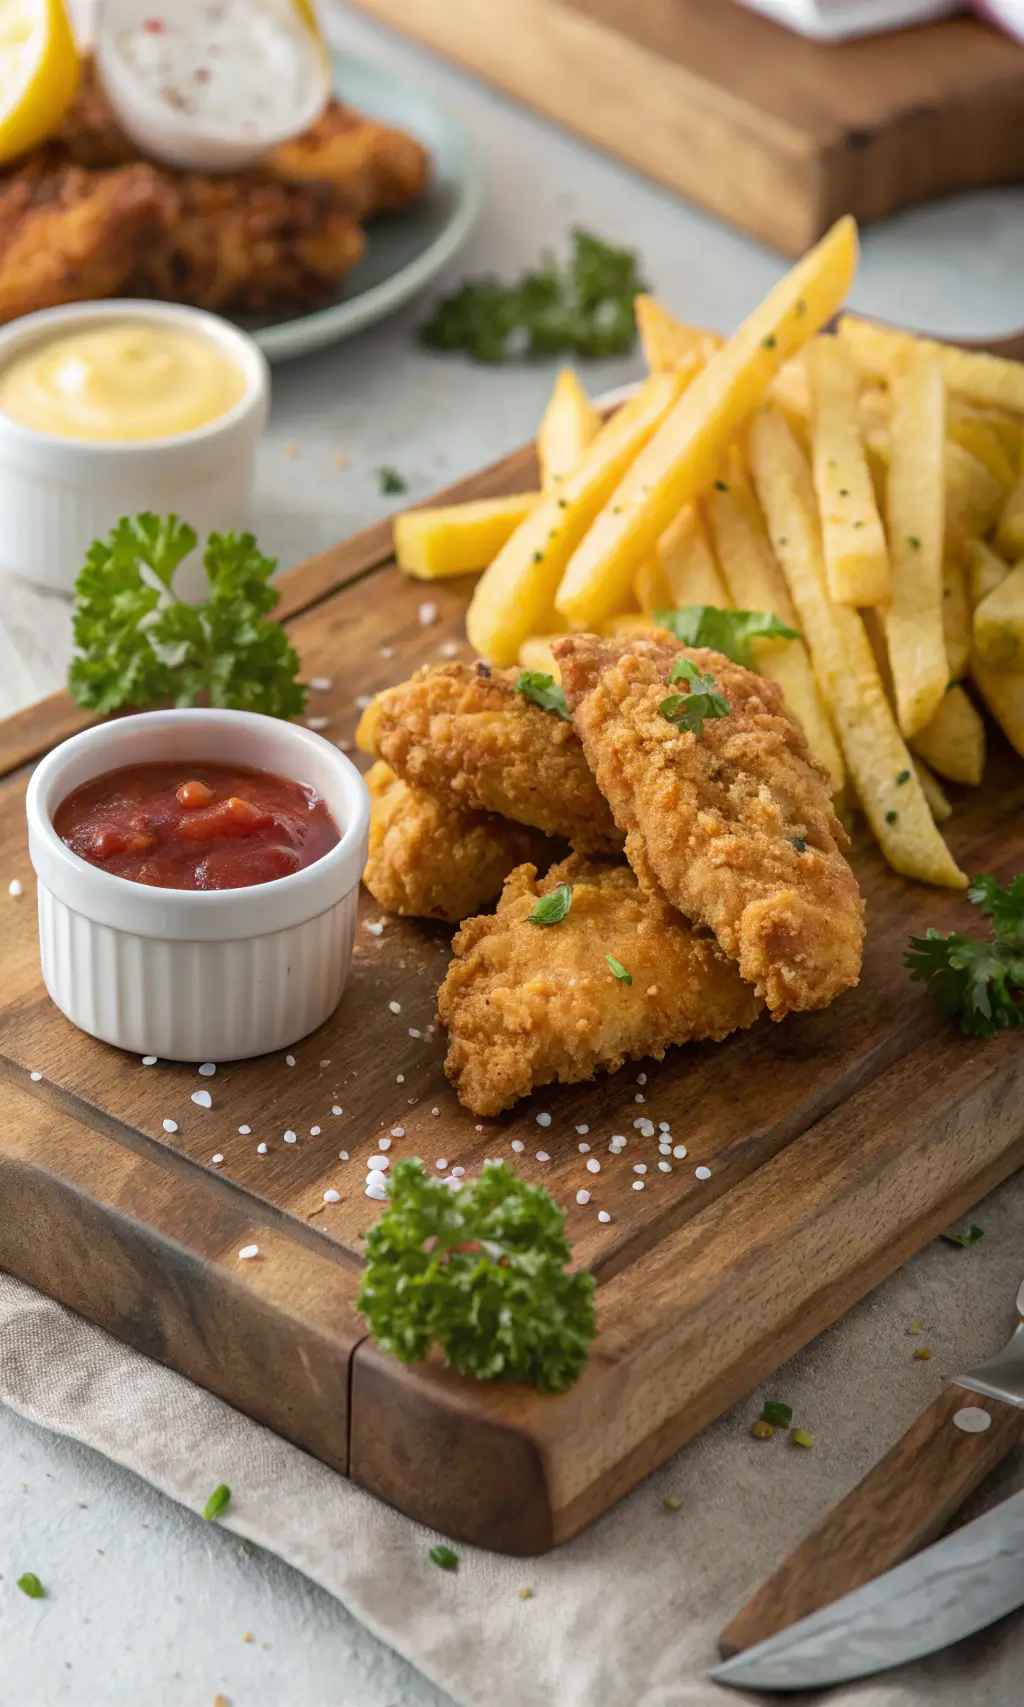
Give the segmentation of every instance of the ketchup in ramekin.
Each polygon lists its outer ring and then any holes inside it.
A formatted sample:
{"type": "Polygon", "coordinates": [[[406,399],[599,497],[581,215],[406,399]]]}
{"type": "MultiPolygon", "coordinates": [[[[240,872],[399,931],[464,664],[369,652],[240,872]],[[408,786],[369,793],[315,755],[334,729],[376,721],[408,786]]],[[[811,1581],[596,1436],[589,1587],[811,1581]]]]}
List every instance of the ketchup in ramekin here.
{"type": "Polygon", "coordinates": [[[187,760],[136,764],[107,772],[75,788],[57,807],[52,820],[55,832],[72,851],[91,864],[130,881],[168,889],[199,891],[235,889],[274,881],[311,866],[338,844],[341,835],[326,805],[310,787],[268,771],[213,762],[187,760]]]}

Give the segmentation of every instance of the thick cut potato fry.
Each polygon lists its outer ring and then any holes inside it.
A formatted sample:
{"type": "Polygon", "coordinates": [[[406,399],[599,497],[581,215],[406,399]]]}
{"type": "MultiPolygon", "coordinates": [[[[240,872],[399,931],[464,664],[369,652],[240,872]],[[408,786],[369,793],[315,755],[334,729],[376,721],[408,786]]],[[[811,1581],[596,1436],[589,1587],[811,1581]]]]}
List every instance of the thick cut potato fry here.
{"type": "Polygon", "coordinates": [[[839,333],[849,344],[858,366],[865,377],[877,381],[887,381],[897,361],[913,346],[930,354],[938,361],[947,389],[980,406],[991,406],[1024,415],[1024,364],[980,352],[972,352],[897,330],[856,316],[843,315],[839,323],[839,333]]]}
{"type": "Polygon", "coordinates": [[[644,293],[634,298],[634,308],[641,347],[649,372],[653,373],[673,370],[696,353],[704,363],[725,341],[721,334],[691,326],[674,318],[657,300],[644,293]]]}
{"type": "Polygon", "coordinates": [[[517,528],[538,505],[540,493],[528,492],[438,508],[406,511],[395,518],[393,530],[394,550],[399,567],[416,578],[431,580],[484,570],[517,528]]]}
{"type": "Polygon", "coordinates": [[[1024,562],[1010,570],[1003,579],[981,602],[974,611],[973,626],[975,652],[983,663],[1003,668],[1016,669],[1024,668],[1024,562]]]}
{"type": "Polygon", "coordinates": [[[947,821],[952,815],[952,807],[936,776],[920,758],[913,757],[913,768],[934,820],[936,824],[947,821]]]}
{"type": "Polygon", "coordinates": [[[947,538],[943,562],[943,627],[950,680],[959,680],[966,672],[972,647],[971,606],[968,595],[965,557],[967,551],[947,538]]]}
{"type": "Polygon", "coordinates": [[[538,430],[536,443],[542,490],[548,493],[558,487],[577,466],[601,427],[601,416],[591,401],[574,370],[564,366],[560,371],[538,430]]]}
{"type": "Polygon", "coordinates": [[[971,669],[972,678],[980,692],[990,712],[1018,754],[1024,757],[1024,669],[1010,670],[993,667],[974,657],[971,669]]]}
{"type": "Polygon", "coordinates": [[[805,429],[811,418],[812,405],[810,380],[804,351],[784,363],[767,387],[766,400],[780,409],[799,438],[801,425],[805,429]]]}
{"type": "Polygon", "coordinates": [[[641,611],[649,614],[655,610],[669,608],[673,602],[673,595],[658,552],[644,560],[636,572],[633,585],[633,592],[641,611]]]}
{"type": "Polygon", "coordinates": [[[947,529],[952,536],[963,538],[973,538],[990,529],[996,521],[1005,502],[1005,489],[983,462],[956,442],[948,441],[945,450],[947,529]]]}
{"type": "Polygon", "coordinates": [[[1009,492],[1000,513],[996,537],[996,543],[999,550],[1012,562],[1024,556],[1024,473],[1009,492]]]}
{"type": "Polygon", "coordinates": [[[675,608],[687,605],[711,605],[729,609],[731,602],[708,540],[699,510],[696,505],[686,505],[658,542],[657,554],[669,591],[669,607],[675,608]]]}
{"type": "Polygon", "coordinates": [[[951,781],[971,786],[980,785],[983,776],[985,760],[985,736],[983,719],[959,683],[952,683],[929,724],[914,737],[911,743],[912,749],[942,776],[951,781]]]}
{"type": "Polygon", "coordinates": [[[833,600],[854,606],[871,606],[886,603],[892,593],[888,549],[857,417],[859,378],[847,345],[833,336],[821,336],[811,341],[804,354],[811,392],[811,434],[813,478],[819,506],[829,590],[833,600]]]}
{"type": "Polygon", "coordinates": [[[947,398],[947,436],[981,462],[1007,491],[1015,484],[1018,462],[1007,450],[1003,435],[983,412],[954,395],[947,398]]]}
{"type": "Polygon", "coordinates": [[[888,491],[888,535],[892,588],[885,616],[886,637],[893,677],[898,721],[905,737],[913,736],[931,720],[944,694],[950,676],[943,624],[943,559],[945,528],[945,389],[938,363],[925,351],[912,349],[891,375],[892,405],[888,491]]]}
{"type": "Polygon", "coordinates": [[[811,472],[797,442],[780,414],[764,409],[753,417],[749,438],[752,471],[777,554],[785,574],[819,684],[833,715],[851,777],[872,829],[890,865],[902,874],[951,888],[963,888],[967,883],[937,830],[887,698],[860,614],[829,598],[811,472]]]}
{"type": "Polygon", "coordinates": [[[1006,562],[982,540],[972,540],[968,546],[967,567],[967,586],[969,602],[972,612],[1004,580],[1009,572],[1006,562]]]}
{"type": "MultiPolygon", "coordinates": [[[[716,483],[706,502],[715,548],[734,608],[759,610],[774,615],[789,628],[799,627],[789,592],[768,541],[760,510],[737,455],[728,464],[726,479],[716,483]]],[[[800,640],[754,640],[752,649],[757,672],[777,682],[791,711],[801,725],[813,753],[829,774],[833,794],[839,796],[846,783],[845,766],[828,712],[818,690],[804,642],[800,640]]]]}
{"type": "Polygon", "coordinates": [[[550,674],[556,682],[560,681],[560,669],[552,653],[553,642],[561,636],[552,632],[551,634],[532,636],[522,642],[519,653],[518,662],[523,669],[550,674]]]}
{"type": "Polygon", "coordinates": [[[553,493],[543,495],[539,504],[507,541],[477,584],[467,615],[466,634],[479,655],[496,665],[514,664],[523,640],[550,627],[547,617],[568,560],[614,486],[675,401],[683,382],[678,372],[652,375],[602,428],[577,467],[553,493]]]}
{"type": "Polygon", "coordinates": [[[853,219],[844,218],[782,279],[722,349],[707,363],[625,474],[569,562],[555,602],[571,623],[585,628],[615,610],[636,569],[677,514],[712,481],[728,445],[784,362],[801,349],[839,307],[852,281],[857,261],[857,231],[853,219]]]}

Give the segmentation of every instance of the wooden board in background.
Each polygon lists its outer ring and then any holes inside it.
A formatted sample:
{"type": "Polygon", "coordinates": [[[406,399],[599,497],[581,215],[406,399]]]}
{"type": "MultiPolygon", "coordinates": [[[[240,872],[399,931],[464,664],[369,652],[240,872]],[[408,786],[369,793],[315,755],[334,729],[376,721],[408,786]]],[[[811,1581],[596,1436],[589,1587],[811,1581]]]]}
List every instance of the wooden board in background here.
{"type": "Polygon", "coordinates": [[[499,0],[354,0],[363,11],[439,51],[668,186],[788,254],[800,254],[844,212],[866,224],[937,194],[1024,179],[1024,49],[977,21],[959,18],[835,46],[816,45],[726,0],[499,0]]]}
{"type": "MultiPolygon", "coordinates": [[[[412,1515],[463,1539],[517,1553],[541,1550],[577,1531],[1024,1160],[1024,1052],[1016,1035],[972,1043],[944,1024],[900,964],[907,932],[963,923],[963,897],[906,883],[888,870],[866,838],[854,855],[870,913],[863,983],[826,1013],[761,1023],[723,1045],[692,1048],[592,1085],[543,1091],[500,1120],[475,1121],[445,1085],[433,999],[447,959],[447,929],[393,919],[371,934],[381,910],[364,895],[351,982],[336,1016],[290,1053],[220,1068],[211,1080],[182,1065],[149,1067],[74,1030],[50,1005],[41,983],[23,816],[25,766],[0,781],[0,871],[25,883],[20,903],[4,897],[0,1007],[0,1264],[231,1401],[412,1515]],[[580,1386],[555,1400],[510,1385],[466,1383],[435,1364],[405,1369],[365,1340],[355,1307],[362,1232],[378,1210],[363,1196],[364,1162],[396,1127],[389,1152],[475,1168],[486,1155],[507,1157],[566,1206],[576,1254],[597,1274],[600,1335],[580,1386]],[[641,1116],[668,1121],[689,1155],[661,1173],[657,1146],[632,1125],[641,1116]],[[261,1246],[257,1262],[239,1263],[236,1250],[249,1241],[261,1246]],[[607,1154],[613,1131],[630,1137],[621,1157],[607,1154]],[[581,1140],[602,1163],[599,1175],[586,1172],[581,1140]],[[191,1104],[195,1088],[212,1091],[211,1111],[191,1104]],[[636,1161],[647,1163],[644,1191],[632,1190],[636,1161]]],[[[333,681],[311,709],[329,717],[328,738],[351,742],[361,697],[454,647],[464,657],[465,582],[431,587],[439,619],[425,628],[418,617],[424,591],[386,561],[386,533],[380,527],[284,578],[284,608],[306,673],[333,681]]],[[[983,791],[963,792],[948,831],[965,867],[1007,876],[1024,866],[1024,766],[998,743],[983,791]]],[[[524,482],[520,452],[461,491],[514,490],[524,482]]],[[[60,697],[50,702],[56,739],[72,714],[60,697]]],[[[46,744],[46,709],[36,713],[32,739],[46,744]]]]}

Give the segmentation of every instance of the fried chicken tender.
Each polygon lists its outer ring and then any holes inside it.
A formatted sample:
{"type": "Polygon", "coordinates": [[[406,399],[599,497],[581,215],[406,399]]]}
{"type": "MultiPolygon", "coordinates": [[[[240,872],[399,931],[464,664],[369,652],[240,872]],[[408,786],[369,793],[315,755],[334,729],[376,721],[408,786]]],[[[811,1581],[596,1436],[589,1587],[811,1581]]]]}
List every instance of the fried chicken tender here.
{"type": "Polygon", "coordinates": [[[99,175],[72,168],[21,174],[0,183],[0,323],[46,307],[132,293],[131,280],[143,257],[162,241],[175,211],[175,202],[158,172],[140,163],[99,175]]]}
{"type": "Polygon", "coordinates": [[[824,1007],[859,979],[864,931],[864,901],[843,852],[849,842],[833,811],[826,774],[812,757],[802,730],[788,712],[777,686],[715,652],[680,647],[666,638],[603,641],[594,635],[563,636],[553,648],[584,751],[621,829],[627,832],[626,854],[642,883],[656,885],[688,918],[709,927],[778,1020],[789,1011],[824,1007]],[[686,691],[685,681],[668,688],[669,672],[680,655],[714,677],[731,708],[729,715],[705,721],[701,739],[670,722],[659,709],[669,692],[686,691]]]}
{"type": "Polygon", "coordinates": [[[378,694],[361,719],[356,739],[362,750],[386,761],[401,778],[470,810],[491,812],[565,839],[582,851],[617,851],[623,844],[570,723],[530,702],[514,691],[519,672],[454,662],[420,668],[410,680],[378,694]]]}
{"type": "Polygon", "coordinates": [[[371,799],[368,861],[362,880],[384,910],[402,915],[439,919],[456,924],[493,902],[510,872],[526,860],[545,863],[553,857],[557,845],[538,832],[490,814],[464,810],[398,778],[385,763],[377,761],[365,776],[371,799]]]}
{"type": "Polygon", "coordinates": [[[469,919],[454,939],[455,957],[438,994],[438,1015],[450,1034],[445,1070],[463,1104],[478,1115],[495,1115],[541,1084],[578,1082],[618,1070],[627,1058],[662,1057],[669,1046],[697,1040],[718,1040],[755,1022],[763,1004],[710,934],[695,929],[655,891],[641,888],[627,865],[572,855],[538,880],[534,865],[523,865],[508,877],[496,914],[469,919]],[[539,896],[549,893],[561,882],[572,886],[571,910],[559,924],[542,928],[527,919],[539,896]],[[606,956],[612,955],[630,975],[631,984],[615,977],[606,956]]]}
{"type": "Polygon", "coordinates": [[[420,143],[407,134],[369,119],[334,101],[307,132],[276,147],[263,164],[271,175],[294,184],[326,183],[340,189],[353,198],[360,217],[401,207],[423,194],[429,177],[429,157],[420,143]]]}

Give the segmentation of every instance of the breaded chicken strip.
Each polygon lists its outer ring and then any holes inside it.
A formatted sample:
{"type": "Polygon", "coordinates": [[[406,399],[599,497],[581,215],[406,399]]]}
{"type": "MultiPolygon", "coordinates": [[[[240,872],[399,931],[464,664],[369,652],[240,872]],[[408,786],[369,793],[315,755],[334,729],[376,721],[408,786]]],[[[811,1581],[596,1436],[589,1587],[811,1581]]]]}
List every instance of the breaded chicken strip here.
{"type": "Polygon", "coordinates": [[[533,865],[520,866],[507,880],[496,915],[469,919],[454,939],[455,956],[439,992],[438,1011],[450,1038],[445,1070],[463,1104],[478,1115],[495,1115],[535,1088],[552,1082],[573,1083],[618,1070],[627,1058],[662,1057],[669,1046],[697,1040],[719,1040],[757,1020],[762,1002],[708,933],[697,930],[655,892],[641,888],[627,865],[572,855],[539,881],[533,865]],[[560,923],[544,927],[528,921],[537,899],[562,883],[572,886],[571,909],[560,923]],[[622,965],[632,982],[617,977],[608,964],[608,954],[622,965]]]}
{"type": "Polygon", "coordinates": [[[385,911],[458,923],[493,902],[510,872],[526,860],[545,862],[553,857],[557,846],[541,833],[490,814],[466,811],[398,778],[386,764],[377,761],[365,776],[371,799],[368,861],[362,880],[385,911]]]}
{"type": "Polygon", "coordinates": [[[354,198],[359,217],[401,207],[424,193],[429,175],[429,156],[417,139],[367,118],[334,101],[307,132],[274,148],[263,164],[271,175],[296,184],[327,183],[354,198]]]}
{"type": "Polygon", "coordinates": [[[656,884],[687,917],[709,927],[778,1020],[790,1011],[822,1008],[859,979],[864,931],[864,902],[843,852],[848,840],[832,809],[828,779],[810,752],[802,730],[789,714],[777,686],[715,652],[682,648],[666,639],[603,641],[592,634],[562,637],[553,648],[587,758],[626,838],[626,854],[642,882],[656,884]],[[669,686],[669,672],[680,655],[714,678],[732,710],[705,722],[701,738],[671,722],[659,709],[669,694],[688,691],[685,680],[669,686]]]}
{"type": "Polygon", "coordinates": [[[623,843],[570,723],[530,702],[514,691],[520,672],[455,662],[421,668],[410,680],[378,694],[361,719],[356,739],[362,750],[386,761],[402,778],[466,809],[491,812],[564,838],[583,851],[616,851],[623,843]]]}
{"type": "Polygon", "coordinates": [[[132,293],[129,281],[144,256],[160,245],[175,215],[176,201],[157,171],[140,163],[97,175],[70,167],[50,172],[25,172],[0,182],[0,323],[48,307],[132,293]]]}

